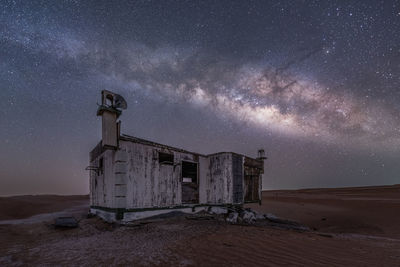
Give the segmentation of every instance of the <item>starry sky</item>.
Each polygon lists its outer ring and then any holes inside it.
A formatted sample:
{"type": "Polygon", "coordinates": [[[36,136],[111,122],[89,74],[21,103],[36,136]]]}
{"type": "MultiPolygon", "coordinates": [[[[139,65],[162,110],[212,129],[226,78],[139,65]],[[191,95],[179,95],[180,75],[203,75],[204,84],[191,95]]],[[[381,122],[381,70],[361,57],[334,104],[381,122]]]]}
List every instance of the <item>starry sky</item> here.
{"type": "Polygon", "coordinates": [[[1,0],[0,5],[0,95],[2,106],[0,110],[0,195],[56,193],[61,194],[88,194],[88,172],[84,170],[89,163],[89,151],[101,140],[101,122],[96,113],[102,88],[124,95],[129,107],[121,116],[123,133],[205,154],[221,151],[232,151],[255,157],[259,148],[264,148],[268,158],[263,179],[263,189],[277,189],[395,184],[400,181],[400,2],[394,1],[121,1],[13,1],[1,0]]]}

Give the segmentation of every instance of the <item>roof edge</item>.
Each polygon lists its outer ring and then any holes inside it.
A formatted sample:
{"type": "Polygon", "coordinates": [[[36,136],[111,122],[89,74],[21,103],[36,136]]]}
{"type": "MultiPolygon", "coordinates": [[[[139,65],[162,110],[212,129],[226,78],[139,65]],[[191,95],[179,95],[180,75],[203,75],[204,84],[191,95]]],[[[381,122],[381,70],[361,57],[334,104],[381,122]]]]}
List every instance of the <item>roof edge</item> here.
{"type": "Polygon", "coordinates": [[[158,147],[165,148],[177,151],[178,152],[188,153],[197,155],[205,157],[211,156],[219,154],[228,153],[234,154],[246,157],[252,159],[257,160],[256,158],[250,157],[246,155],[234,152],[219,152],[208,154],[203,154],[186,150],[184,149],[162,144],[148,140],[128,135],[124,134],[121,134],[120,137],[121,140],[139,143],[147,145],[157,146],[158,147]]]}

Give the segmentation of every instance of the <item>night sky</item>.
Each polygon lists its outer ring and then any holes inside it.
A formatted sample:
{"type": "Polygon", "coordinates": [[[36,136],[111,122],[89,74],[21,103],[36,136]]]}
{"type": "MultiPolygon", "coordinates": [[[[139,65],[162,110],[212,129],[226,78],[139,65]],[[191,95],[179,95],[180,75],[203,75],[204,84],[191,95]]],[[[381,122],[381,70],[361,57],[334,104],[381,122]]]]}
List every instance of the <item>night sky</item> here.
{"type": "Polygon", "coordinates": [[[273,189],[375,185],[400,183],[400,1],[96,1],[0,1],[0,175],[0,195],[52,193],[61,194],[88,194],[88,172],[84,170],[89,163],[89,152],[101,139],[101,120],[96,114],[102,88],[124,95],[129,107],[121,116],[123,133],[205,154],[221,151],[232,151],[255,157],[259,148],[264,148],[267,155],[263,185],[263,189],[273,189]]]}

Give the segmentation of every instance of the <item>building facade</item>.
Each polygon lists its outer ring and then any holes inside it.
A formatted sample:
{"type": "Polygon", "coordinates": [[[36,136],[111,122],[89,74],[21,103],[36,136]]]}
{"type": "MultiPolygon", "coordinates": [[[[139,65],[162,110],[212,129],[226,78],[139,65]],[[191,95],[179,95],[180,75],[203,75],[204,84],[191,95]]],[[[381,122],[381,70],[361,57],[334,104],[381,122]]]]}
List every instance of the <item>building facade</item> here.
{"type": "Polygon", "coordinates": [[[99,107],[97,115],[102,117],[102,139],[90,153],[90,209],[92,213],[97,215],[108,221],[130,221],[178,210],[183,212],[190,213],[206,210],[217,212],[226,212],[226,207],[232,205],[242,205],[247,202],[261,202],[262,177],[265,158],[261,149],[257,159],[231,152],[222,152],[209,155],[204,155],[126,135],[120,133],[121,123],[116,121],[126,104],[120,96],[105,90],[102,93],[102,103],[99,107]]]}

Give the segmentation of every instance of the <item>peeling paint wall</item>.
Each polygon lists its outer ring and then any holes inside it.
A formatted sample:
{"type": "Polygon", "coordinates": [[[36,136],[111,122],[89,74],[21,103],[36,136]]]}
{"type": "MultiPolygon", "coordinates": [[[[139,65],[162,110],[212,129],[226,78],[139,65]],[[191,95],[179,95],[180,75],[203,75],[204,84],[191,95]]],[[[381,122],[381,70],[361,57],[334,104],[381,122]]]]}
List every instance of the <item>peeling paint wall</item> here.
{"type": "Polygon", "coordinates": [[[127,163],[127,189],[126,208],[168,207],[169,206],[181,205],[182,201],[181,160],[198,162],[198,156],[188,153],[184,153],[158,147],[133,142],[123,141],[120,144],[122,151],[126,151],[128,160],[127,163]],[[174,161],[172,165],[166,164],[160,164],[158,160],[158,152],[170,153],[174,155],[174,161]]]}
{"type": "Polygon", "coordinates": [[[232,197],[233,188],[232,177],[232,153],[220,153],[212,155],[208,156],[209,162],[209,171],[205,183],[206,199],[206,203],[213,204],[221,204],[232,203],[233,198],[232,197]]]}
{"type": "Polygon", "coordinates": [[[103,173],[100,169],[97,173],[95,171],[91,171],[90,177],[91,179],[90,183],[91,189],[91,205],[95,206],[110,207],[110,208],[115,206],[114,201],[115,192],[114,191],[114,183],[115,179],[114,170],[114,162],[115,150],[107,150],[101,154],[96,159],[91,162],[91,166],[100,166],[100,160],[103,159],[103,173]]]}
{"type": "Polygon", "coordinates": [[[243,203],[245,191],[243,178],[244,165],[244,156],[233,153],[227,152],[204,156],[168,147],[124,140],[120,140],[119,150],[108,149],[91,161],[91,166],[99,166],[100,157],[103,159],[104,172],[97,174],[92,170],[90,176],[90,195],[91,206],[96,206],[110,208],[134,209],[182,206],[182,161],[196,162],[198,166],[198,174],[197,178],[199,199],[198,204],[239,204],[243,203]],[[167,164],[159,162],[159,152],[173,154],[173,161],[167,164]]]}

